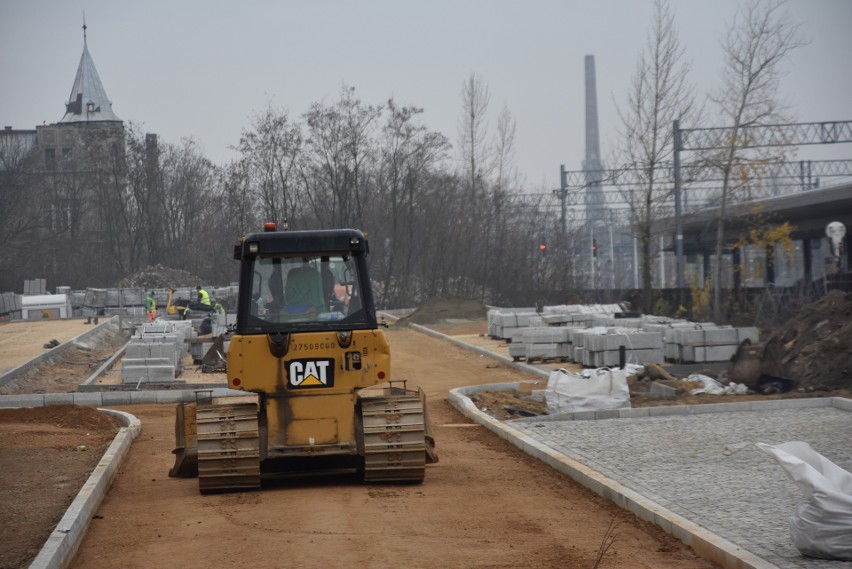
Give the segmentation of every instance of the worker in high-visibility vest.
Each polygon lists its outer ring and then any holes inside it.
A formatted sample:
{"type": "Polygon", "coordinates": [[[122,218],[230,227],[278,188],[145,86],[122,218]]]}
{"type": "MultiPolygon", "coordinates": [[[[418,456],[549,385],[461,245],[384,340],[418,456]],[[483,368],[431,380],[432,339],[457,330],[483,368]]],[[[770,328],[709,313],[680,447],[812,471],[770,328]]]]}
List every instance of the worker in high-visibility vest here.
{"type": "Polygon", "coordinates": [[[203,289],[199,284],[196,288],[198,293],[197,302],[202,305],[209,307],[211,306],[211,300],[209,295],[207,291],[203,289]]]}
{"type": "Polygon", "coordinates": [[[156,301],[153,295],[153,291],[149,291],[146,300],[146,311],[148,322],[152,322],[156,317],[156,301]]]}

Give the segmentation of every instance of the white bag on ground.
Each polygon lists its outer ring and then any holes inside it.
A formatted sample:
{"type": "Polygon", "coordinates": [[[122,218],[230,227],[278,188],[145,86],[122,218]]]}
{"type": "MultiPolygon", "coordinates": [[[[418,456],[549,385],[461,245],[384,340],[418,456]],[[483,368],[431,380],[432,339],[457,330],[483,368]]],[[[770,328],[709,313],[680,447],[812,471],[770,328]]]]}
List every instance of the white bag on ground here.
{"type": "Polygon", "coordinates": [[[789,520],[793,544],[804,555],[820,558],[851,561],[852,557],[852,475],[815,451],[805,442],[793,441],[773,446],[757,442],[757,446],[775,458],[790,479],[795,482],[804,497],[789,520]]]}
{"type": "Polygon", "coordinates": [[[627,381],[627,371],[619,369],[599,368],[583,374],[571,373],[564,369],[557,369],[550,372],[545,396],[549,412],[551,413],[630,408],[630,396],[627,381]]]}

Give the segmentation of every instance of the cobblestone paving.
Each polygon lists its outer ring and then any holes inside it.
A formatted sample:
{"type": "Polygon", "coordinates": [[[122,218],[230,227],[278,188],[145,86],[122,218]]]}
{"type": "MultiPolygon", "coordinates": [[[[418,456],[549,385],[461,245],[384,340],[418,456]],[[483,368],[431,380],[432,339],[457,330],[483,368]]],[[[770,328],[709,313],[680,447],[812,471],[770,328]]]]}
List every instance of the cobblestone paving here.
{"type": "Polygon", "coordinates": [[[802,495],[774,459],[754,445],[758,442],[773,444],[796,440],[808,442],[815,450],[842,468],[852,471],[852,413],[829,407],[795,409],[731,412],[623,419],[512,423],[514,427],[556,450],[583,463],[651,500],[783,569],[836,569],[847,564],[803,557],[791,544],[788,521],[802,495]]]}

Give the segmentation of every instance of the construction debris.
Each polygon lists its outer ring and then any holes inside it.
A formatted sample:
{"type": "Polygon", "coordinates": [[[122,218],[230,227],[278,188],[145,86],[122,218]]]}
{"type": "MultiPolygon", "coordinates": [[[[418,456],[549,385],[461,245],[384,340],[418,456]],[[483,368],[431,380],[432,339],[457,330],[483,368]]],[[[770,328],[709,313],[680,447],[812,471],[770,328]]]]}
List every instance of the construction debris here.
{"type": "Polygon", "coordinates": [[[794,379],[799,389],[812,390],[852,389],[852,294],[833,290],[816,302],[802,307],[782,326],[771,334],[764,344],[761,358],[763,374],[794,379]],[[766,368],[770,365],[775,366],[773,371],[766,368]]]}
{"type": "Polygon", "coordinates": [[[149,290],[161,288],[178,287],[193,287],[203,282],[199,277],[184,270],[165,267],[159,264],[146,267],[135,274],[124,278],[116,286],[119,288],[140,288],[149,290]]]}

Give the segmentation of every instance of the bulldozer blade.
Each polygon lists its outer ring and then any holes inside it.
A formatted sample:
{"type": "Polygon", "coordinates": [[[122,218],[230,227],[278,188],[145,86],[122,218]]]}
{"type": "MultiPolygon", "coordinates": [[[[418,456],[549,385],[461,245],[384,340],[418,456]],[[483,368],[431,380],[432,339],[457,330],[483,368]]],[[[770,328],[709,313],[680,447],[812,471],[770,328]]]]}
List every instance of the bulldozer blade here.
{"type": "Polygon", "coordinates": [[[212,345],[202,358],[202,373],[210,373],[220,371],[226,371],[226,364],[224,343],[225,339],[225,335],[219,335],[214,341],[212,345]]]}
{"type": "Polygon", "coordinates": [[[175,448],[172,452],[175,456],[175,463],[169,472],[169,477],[190,478],[198,476],[198,455],[196,413],[197,407],[195,403],[180,403],[176,406],[175,429],[175,448]]]}
{"type": "Polygon", "coordinates": [[[418,387],[423,410],[423,418],[425,435],[426,451],[426,463],[430,464],[439,462],[438,456],[435,449],[435,440],[433,435],[426,402],[426,395],[422,388],[418,387]]]}

